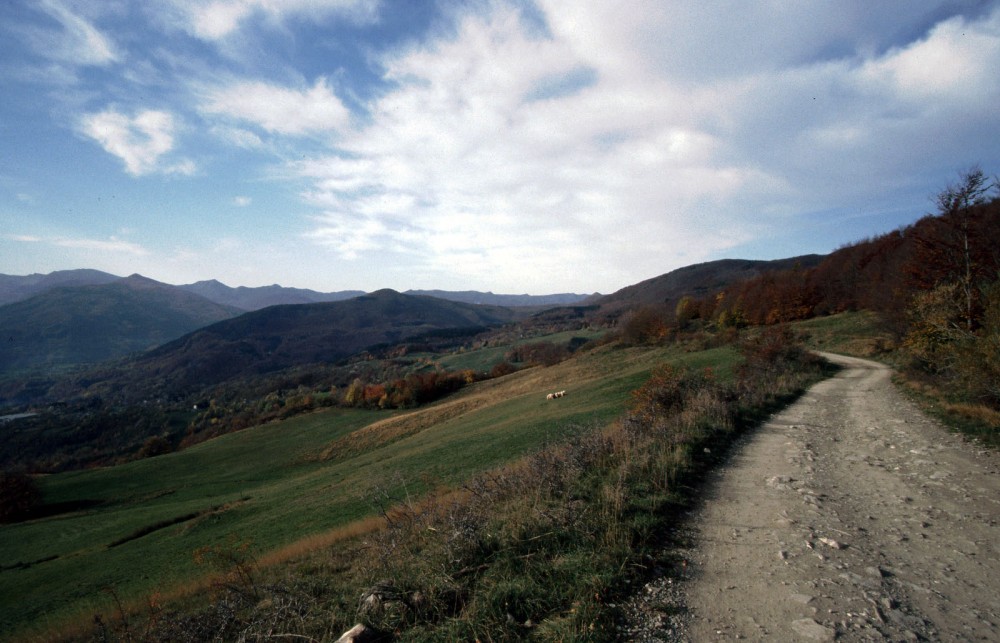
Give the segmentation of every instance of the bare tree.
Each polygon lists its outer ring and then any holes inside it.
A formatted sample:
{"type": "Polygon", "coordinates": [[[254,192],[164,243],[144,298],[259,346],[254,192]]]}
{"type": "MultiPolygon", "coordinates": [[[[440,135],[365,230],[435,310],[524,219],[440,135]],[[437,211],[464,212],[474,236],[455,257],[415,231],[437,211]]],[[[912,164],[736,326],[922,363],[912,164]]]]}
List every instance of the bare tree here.
{"type": "Polygon", "coordinates": [[[972,330],[974,321],[974,306],[976,282],[976,269],[973,249],[975,228],[975,208],[987,202],[991,194],[997,187],[996,181],[990,179],[979,166],[975,166],[961,174],[957,183],[950,184],[934,198],[945,233],[939,242],[938,251],[948,266],[949,277],[957,281],[961,294],[962,318],[968,332],[972,330]]]}

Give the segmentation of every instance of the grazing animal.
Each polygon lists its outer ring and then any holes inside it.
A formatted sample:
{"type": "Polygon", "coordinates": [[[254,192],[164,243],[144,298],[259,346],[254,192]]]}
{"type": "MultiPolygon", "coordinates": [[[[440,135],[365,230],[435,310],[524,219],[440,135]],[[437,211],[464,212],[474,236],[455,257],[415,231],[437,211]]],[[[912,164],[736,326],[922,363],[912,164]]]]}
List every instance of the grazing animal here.
{"type": "Polygon", "coordinates": [[[548,400],[550,400],[554,399],[555,395],[556,394],[550,393],[546,396],[547,401],[548,400]]]}

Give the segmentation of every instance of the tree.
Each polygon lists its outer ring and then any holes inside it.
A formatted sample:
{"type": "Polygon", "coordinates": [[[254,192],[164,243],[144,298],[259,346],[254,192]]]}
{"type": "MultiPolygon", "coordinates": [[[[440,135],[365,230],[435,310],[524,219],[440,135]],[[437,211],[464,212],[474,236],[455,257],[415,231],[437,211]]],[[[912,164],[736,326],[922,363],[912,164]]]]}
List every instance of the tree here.
{"type": "Polygon", "coordinates": [[[937,229],[931,238],[924,237],[921,241],[923,251],[920,258],[925,264],[921,267],[939,280],[932,286],[939,286],[945,283],[954,283],[958,285],[960,299],[963,310],[963,322],[966,330],[971,332],[974,328],[977,282],[981,271],[977,261],[978,247],[976,214],[979,207],[987,202],[990,194],[998,186],[977,165],[961,175],[957,183],[950,184],[934,198],[939,216],[937,229]]]}

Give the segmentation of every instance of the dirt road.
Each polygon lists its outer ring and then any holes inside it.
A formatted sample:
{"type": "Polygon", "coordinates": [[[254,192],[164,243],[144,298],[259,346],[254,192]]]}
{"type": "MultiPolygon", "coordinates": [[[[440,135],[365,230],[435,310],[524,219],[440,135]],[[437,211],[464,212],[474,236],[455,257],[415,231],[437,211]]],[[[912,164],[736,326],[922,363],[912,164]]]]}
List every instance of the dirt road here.
{"type": "Polygon", "coordinates": [[[692,543],[684,580],[660,579],[640,590],[629,611],[645,615],[624,628],[625,638],[703,641],[726,640],[936,640],[951,641],[1000,640],[1000,457],[948,433],[894,390],[887,367],[865,360],[829,355],[825,357],[845,367],[837,376],[813,387],[806,395],[738,445],[731,461],[711,479],[704,503],[690,521],[692,543]],[[680,611],[656,602],[682,603],[680,611]],[[657,610],[674,616],[648,619],[657,610]]]}

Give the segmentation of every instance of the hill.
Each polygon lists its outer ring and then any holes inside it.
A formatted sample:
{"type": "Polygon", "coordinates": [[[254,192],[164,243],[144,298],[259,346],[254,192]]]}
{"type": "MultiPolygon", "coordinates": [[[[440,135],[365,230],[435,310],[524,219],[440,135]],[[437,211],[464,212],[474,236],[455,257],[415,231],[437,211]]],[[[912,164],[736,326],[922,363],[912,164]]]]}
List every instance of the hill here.
{"type": "Polygon", "coordinates": [[[237,311],[138,275],[97,285],[57,286],[27,299],[0,307],[0,375],[35,369],[57,370],[119,358],[134,352],[145,351],[205,325],[233,317],[237,311]]]}
{"type": "Polygon", "coordinates": [[[734,284],[748,280],[766,273],[788,270],[795,267],[808,268],[818,265],[824,256],[813,254],[769,261],[734,259],[724,259],[684,267],[621,289],[612,294],[587,302],[598,304],[607,309],[612,309],[650,305],[672,304],[678,302],[683,296],[701,297],[715,294],[734,284]]]}
{"type": "Polygon", "coordinates": [[[171,395],[185,395],[239,377],[243,378],[311,364],[334,363],[378,345],[390,344],[434,333],[482,330],[512,320],[514,315],[509,309],[451,302],[430,297],[406,295],[390,290],[383,290],[340,302],[274,306],[249,313],[204,327],[163,345],[115,369],[103,385],[116,389],[124,385],[171,395]]]}
{"type": "Polygon", "coordinates": [[[260,287],[231,287],[213,279],[180,286],[178,288],[198,295],[217,303],[238,308],[245,311],[253,311],[274,305],[303,304],[339,301],[365,294],[362,290],[350,290],[326,293],[312,290],[280,286],[276,284],[260,287]]]}
{"type": "Polygon", "coordinates": [[[24,300],[41,293],[62,286],[85,286],[105,284],[117,281],[121,277],[100,271],[88,269],[56,271],[48,274],[34,274],[23,276],[0,274],[0,306],[24,300]]]}

